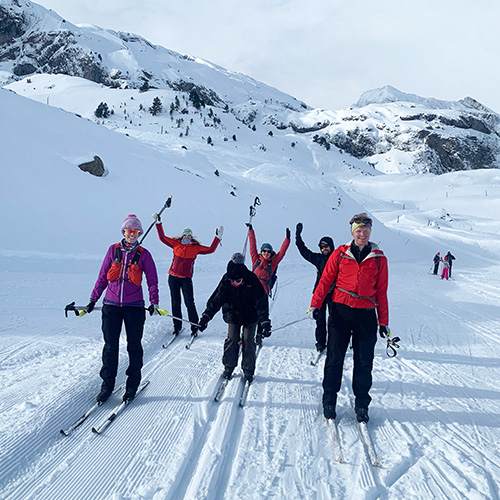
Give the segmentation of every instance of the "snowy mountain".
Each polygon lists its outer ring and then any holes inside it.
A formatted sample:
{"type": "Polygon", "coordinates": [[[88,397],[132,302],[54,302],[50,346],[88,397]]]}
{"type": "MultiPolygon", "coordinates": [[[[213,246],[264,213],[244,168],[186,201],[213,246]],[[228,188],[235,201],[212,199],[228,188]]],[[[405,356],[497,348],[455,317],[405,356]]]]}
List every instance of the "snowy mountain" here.
{"type": "Polygon", "coordinates": [[[365,92],[349,110],[331,111],[317,111],[317,120],[323,124],[318,141],[327,146],[332,145],[372,165],[378,170],[389,173],[428,172],[438,174],[454,171],[484,168],[498,168],[500,164],[500,116],[469,97],[456,101],[445,101],[404,93],[390,86],[365,92]]]}
{"type": "MultiPolygon", "coordinates": [[[[152,44],[138,35],[108,30],[93,26],[76,26],[29,0],[0,0],[0,81],[11,83],[38,73],[76,76],[115,89],[140,89],[172,98],[168,104],[162,101],[166,113],[175,102],[175,95],[182,105],[178,111],[209,106],[217,113],[229,113],[240,123],[226,133],[225,140],[237,134],[237,127],[243,124],[251,128],[266,127],[268,133],[285,132],[295,143],[300,137],[327,149],[339,150],[364,161],[383,172],[429,172],[439,174],[452,171],[500,167],[500,116],[469,97],[455,103],[408,94],[389,86],[368,91],[348,110],[314,110],[296,99],[253,79],[227,70],[204,60],[180,54],[152,44]]],[[[177,126],[185,126],[185,116],[177,126]]],[[[150,102],[142,105],[147,112],[150,102]]]]}
{"type": "MultiPolygon", "coordinates": [[[[496,168],[451,172],[440,175],[385,173],[321,140],[332,126],[347,134],[349,121],[330,111],[290,109],[296,101],[254,81],[256,94],[248,93],[252,79],[179,57],[179,70],[190,67],[197,86],[205,81],[194,74],[207,66],[213,82],[206,86],[231,106],[195,105],[189,94],[166,85],[155,89],[116,88],[78,76],[43,72],[12,78],[12,62],[1,62],[8,85],[0,91],[0,135],[2,143],[0,274],[0,500],[176,500],[347,499],[500,499],[499,411],[500,345],[499,331],[500,175],[496,168]],[[338,424],[346,463],[338,463],[321,407],[323,360],[317,367],[310,364],[314,349],[314,324],[305,317],[317,271],[300,256],[293,242],[278,269],[277,295],[270,305],[273,335],[264,342],[245,408],[238,407],[242,376],[239,367],[219,404],[213,401],[227,328],[219,313],[188,350],[188,329],[167,349],[161,348],[172,332],[170,317],[146,317],[143,378],[151,383],[101,436],[92,433],[120,401],[120,391],[67,438],[59,434],[93,405],[100,383],[99,373],[102,340],[100,312],[65,318],[64,306],[72,301],[86,305],[106,249],[120,238],[120,226],[126,214],[136,213],[147,228],[170,194],[173,205],[162,214],[166,234],[174,236],[188,225],[203,244],[210,244],[217,226],[224,225],[223,243],[215,253],[197,258],[194,277],[196,304],[200,313],[223,273],[231,254],[243,249],[250,206],[258,195],[261,201],[253,222],[259,245],[266,241],[277,247],[300,220],[304,225],[303,240],[314,251],[321,236],[331,235],[337,246],[350,240],[348,220],[355,212],[368,211],[374,219],[373,238],[389,257],[389,326],[401,340],[397,358],[386,356],[386,343],[379,339],[374,364],[369,430],[381,466],[373,467],[355,423],[352,399],[352,357],[349,352],[338,402],[338,424]],[[456,255],[450,282],[428,273],[437,250],[456,255]],[[78,168],[98,155],[107,175],[96,176],[78,168]],[[165,109],[154,116],[149,110],[157,96],[165,109]],[[94,116],[99,103],[107,103],[109,116],[94,116]]],[[[428,101],[387,89],[364,96],[361,107],[345,111],[343,116],[367,115],[361,125],[385,112],[388,126],[409,111],[456,117],[455,113],[488,113],[469,99],[463,104],[428,101]]],[[[143,242],[155,259],[160,280],[160,307],[171,309],[167,273],[173,255],[161,242],[153,230],[143,242]]],[[[0,7],[27,16],[26,9],[60,35],[55,14],[24,2],[0,0],[0,7]]],[[[124,383],[127,357],[123,334],[117,383],[124,383]]],[[[0,40],[17,28],[2,17],[0,40]]],[[[116,44],[116,35],[93,28],[116,44]]]]}

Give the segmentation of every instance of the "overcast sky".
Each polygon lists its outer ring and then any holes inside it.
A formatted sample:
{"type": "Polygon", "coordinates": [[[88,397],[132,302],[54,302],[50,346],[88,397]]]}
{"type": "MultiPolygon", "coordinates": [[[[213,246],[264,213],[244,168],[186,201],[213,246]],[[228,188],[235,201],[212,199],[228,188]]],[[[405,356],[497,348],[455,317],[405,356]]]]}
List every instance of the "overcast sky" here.
{"type": "Polygon", "coordinates": [[[87,0],[36,0],[39,4],[52,9],[74,24],[88,23],[115,30],[129,31],[141,35],[153,43],[181,53],[203,58],[231,70],[243,73],[277,88],[315,107],[330,109],[345,108],[357,101],[363,91],[391,84],[402,91],[445,100],[457,100],[469,95],[500,114],[500,0],[492,0],[313,0],[107,0],[95,3],[87,0]]]}

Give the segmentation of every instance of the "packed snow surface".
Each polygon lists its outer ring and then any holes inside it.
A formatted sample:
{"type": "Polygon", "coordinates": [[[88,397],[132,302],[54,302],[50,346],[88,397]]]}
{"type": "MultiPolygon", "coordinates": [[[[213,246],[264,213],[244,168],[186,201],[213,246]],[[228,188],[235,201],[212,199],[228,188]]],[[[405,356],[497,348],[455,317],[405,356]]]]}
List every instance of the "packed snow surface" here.
{"type": "MultiPolygon", "coordinates": [[[[4,236],[0,245],[0,306],[2,342],[0,348],[0,494],[2,500],[48,499],[52,500],[303,499],[500,499],[500,354],[499,221],[500,180],[498,170],[460,172],[440,176],[379,174],[357,161],[304,140],[291,149],[289,136],[239,130],[237,140],[208,145],[193,132],[187,137],[155,132],[147,125],[109,130],[93,122],[90,114],[108,89],[91,88],[92,100],[64,98],[64,80],[56,81],[62,91],[49,97],[61,110],[19,96],[0,89],[0,132],[3,158],[0,203],[4,236]],[[229,256],[243,248],[249,207],[258,195],[262,202],[253,221],[259,244],[268,241],[279,248],[286,230],[303,221],[305,243],[313,250],[322,236],[331,235],[337,245],[350,240],[348,221],[352,214],[366,209],[375,219],[372,236],[389,258],[390,328],[401,340],[398,355],[389,359],[382,338],[376,348],[369,429],[381,466],[372,467],[355,423],[351,388],[352,358],[348,352],[338,407],[338,424],[346,463],[337,463],[326,422],[321,413],[322,367],[309,364],[314,354],[314,323],[306,317],[316,270],[301,258],[293,242],[278,271],[277,295],[271,303],[271,320],[276,331],[264,343],[245,408],[238,407],[242,375],[238,368],[220,403],[212,401],[219,377],[226,327],[219,313],[187,350],[188,327],[167,350],[163,348],[173,328],[169,317],[148,317],[145,325],[143,378],[151,383],[100,436],[90,432],[120,403],[120,391],[68,437],[59,435],[92,405],[100,385],[101,322],[98,310],[81,318],[64,316],[64,306],[73,300],[85,306],[107,247],[120,239],[120,225],[127,213],[136,213],[147,228],[169,195],[174,197],[163,218],[166,233],[173,236],[189,225],[203,244],[209,244],[218,225],[225,225],[223,244],[213,255],[197,257],[194,279],[195,295],[199,313],[224,272],[229,256]],[[451,281],[429,274],[435,252],[455,254],[451,281]],[[76,167],[96,155],[103,157],[109,175],[98,179],[76,167]]],[[[166,274],[172,255],[152,231],[144,243],[155,258],[160,276],[160,307],[171,309],[166,274]]],[[[127,358],[123,334],[117,384],[124,383],[127,358]]],[[[226,119],[227,134],[237,126],[226,119]]]]}

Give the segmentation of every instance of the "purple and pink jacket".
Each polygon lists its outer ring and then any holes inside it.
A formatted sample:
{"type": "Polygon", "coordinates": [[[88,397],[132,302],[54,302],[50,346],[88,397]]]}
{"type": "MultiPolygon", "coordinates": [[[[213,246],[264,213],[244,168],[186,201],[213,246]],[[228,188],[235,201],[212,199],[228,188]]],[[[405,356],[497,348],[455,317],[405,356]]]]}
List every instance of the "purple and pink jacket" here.
{"type": "MultiPolygon", "coordinates": [[[[115,281],[108,281],[107,276],[108,272],[112,265],[115,257],[115,243],[109,247],[104,259],[96,282],[93,290],[91,294],[90,299],[97,302],[104,291],[107,290],[102,304],[117,306],[120,307],[124,306],[145,307],[144,303],[142,287],[134,284],[128,279],[128,273],[126,272],[135,253],[137,247],[128,252],[121,244],[122,257],[120,261],[126,265],[125,272],[115,281]]],[[[155,264],[149,251],[141,246],[142,253],[138,265],[140,270],[145,274],[149,293],[149,299],[151,304],[159,304],[158,278],[155,264]]]]}

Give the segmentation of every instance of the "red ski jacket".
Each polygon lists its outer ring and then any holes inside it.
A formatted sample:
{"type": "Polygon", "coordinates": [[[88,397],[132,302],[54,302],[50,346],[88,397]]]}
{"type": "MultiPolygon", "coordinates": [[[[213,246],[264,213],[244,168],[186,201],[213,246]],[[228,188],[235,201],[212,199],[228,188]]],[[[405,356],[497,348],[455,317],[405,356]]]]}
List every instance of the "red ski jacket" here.
{"type": "Polygon", "coordinates": [[[285,255],[290,243],[290,239],[285,238],[278,253],[273,252],[270,259],[266,259],[258,252],[256,243],[255,232],[252,228],[248,231],[249,239],[249,248],[252,261],[253,272],[260,280],[268,296],[270,292],[270,286],[269,282],[274,271],[285,255]],[[270,271],[268,264],[269,260],[271,260],[270,271]]]}
{"type": "Polygon", "coordinates": [[[200,254],[209,254],[215,251],[220,241],[216,235],[210,247],[203,246],[198,243],[182,244],[179,240],[165,236],[161,222],[156,227],[160,240],[165,244],[173,249],[174,256],[168,274],[181,278],[191,278],[193,275],[195,258],[200,254]]]}
{"type": "Polygon", "coordinates": [[[389,324],[387,292],[388,282],[388,273],[387,258],[374,242],[370,242],[373,251],[359,264],[350,250],[351,244],[341,245],[332,253],[326,265],[318,285],[312,297],[311,307],[320,308],[331,287],[335,286],[332,301],[338,303],[344,304],[350,307],[368,309],[376,308],[379,325],[387,326],[389,324]]]}

